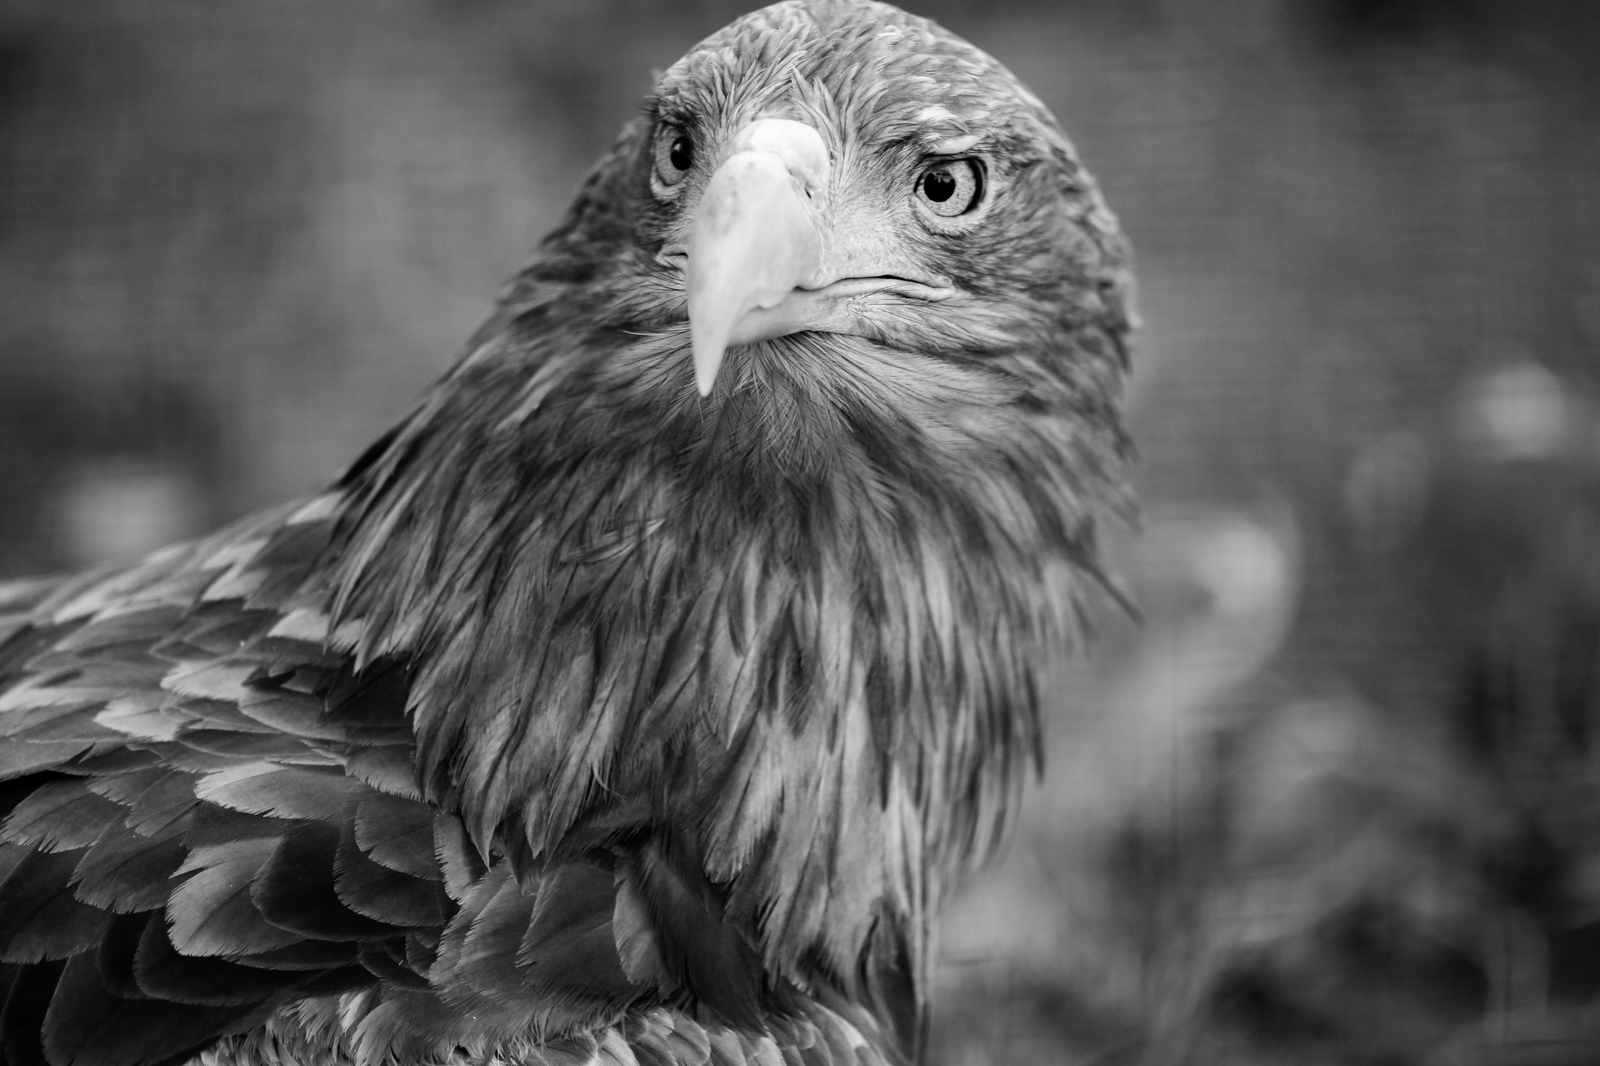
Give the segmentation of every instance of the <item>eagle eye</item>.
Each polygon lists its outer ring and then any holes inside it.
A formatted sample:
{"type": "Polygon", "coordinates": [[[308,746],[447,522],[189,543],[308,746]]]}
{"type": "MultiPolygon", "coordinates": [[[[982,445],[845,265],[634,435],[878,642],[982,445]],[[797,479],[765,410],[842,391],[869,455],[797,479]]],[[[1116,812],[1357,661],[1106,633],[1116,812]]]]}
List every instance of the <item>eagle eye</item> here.
{"type": "Polygon", "coordinates": [[[915,188],[916,195],[928,210],[941,217],[955,217],[972,211],[981,201],[984,191],[983,170],[978,160],[970,158],[951,160],[941,160],[930,164],[918,175],[915,188]]]}
{"type": "Polygon", "coordinates": [[[679,126],[663,125],[656,134],[654,152],[653,184],[658,195],[669,195],[675,186],[679,184],[694,163],[694,148],[693,141],[688,131],[679,126]]]}

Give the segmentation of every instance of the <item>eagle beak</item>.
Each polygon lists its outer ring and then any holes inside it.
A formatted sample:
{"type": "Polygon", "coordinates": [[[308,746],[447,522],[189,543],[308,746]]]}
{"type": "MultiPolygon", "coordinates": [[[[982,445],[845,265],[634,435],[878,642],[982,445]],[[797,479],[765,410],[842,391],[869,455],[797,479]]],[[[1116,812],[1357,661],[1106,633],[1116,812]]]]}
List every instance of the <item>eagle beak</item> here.
{"type": "Polygon", "coordinates": [[[828,152],[819,132],[807,124],[787,119],[763,118],[750,123],[735,136],[728,156],[710,178],[697,209],[688,249],[687,296],[696,384],[701,397],[709,396],[727,347],[781,335],[791,330],[761,312],[776,308],[797,288],[815,288],[821,281],[824,243],[816,205],[828,175],[828,152]]]}

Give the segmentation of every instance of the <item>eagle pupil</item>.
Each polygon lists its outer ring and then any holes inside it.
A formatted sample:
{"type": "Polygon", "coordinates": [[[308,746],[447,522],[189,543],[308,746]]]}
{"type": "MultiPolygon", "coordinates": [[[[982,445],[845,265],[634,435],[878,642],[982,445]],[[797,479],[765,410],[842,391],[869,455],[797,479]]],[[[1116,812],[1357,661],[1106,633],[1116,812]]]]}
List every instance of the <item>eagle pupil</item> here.
{"type": "Polygon", "coordinates": [[[924,176],[923,183],[924,193],[931,202],[942,203],[949,200],[957,190],[957,180],[947,167],[930,171],[924,176]]]}
{"type": "Polygon", "coordinates": [[[687,136],[679,135],[671,144],[669,150],[669,161],[676,170],[685,171],[691,166],[693,159],[693,153],[692,146],[687,136]]]}

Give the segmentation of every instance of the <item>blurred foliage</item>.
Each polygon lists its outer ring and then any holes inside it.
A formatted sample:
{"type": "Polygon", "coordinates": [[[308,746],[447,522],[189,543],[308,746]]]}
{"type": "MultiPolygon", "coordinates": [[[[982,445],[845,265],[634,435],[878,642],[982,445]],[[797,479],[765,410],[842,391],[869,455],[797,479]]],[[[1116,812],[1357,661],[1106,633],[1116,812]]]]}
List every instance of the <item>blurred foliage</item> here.
{"type": "MultiPolygon", "coordinates": [[[[1110,619],[1093,662],[1063,673],[1048,781],[1033,793],[1006,861],[974,882],[951,918],[933,1058],[937,1063],[1593,1063],[1600,1055],[1600,415],[1600,63],[1600,6],[1584,0],[946,0],[917,6],[1002,58],[1054,108],[1139,248],[1145,324],[1131,399],[1148,520],[1119,547],[1120,567],[1145,609],[1142,627],[1110,619]]],[[[399,414],[449,357],[661,68],[745,5],[692,0],[274,0],[0,0],[0,576],[136,553],[323,481],[399,414]]]]}

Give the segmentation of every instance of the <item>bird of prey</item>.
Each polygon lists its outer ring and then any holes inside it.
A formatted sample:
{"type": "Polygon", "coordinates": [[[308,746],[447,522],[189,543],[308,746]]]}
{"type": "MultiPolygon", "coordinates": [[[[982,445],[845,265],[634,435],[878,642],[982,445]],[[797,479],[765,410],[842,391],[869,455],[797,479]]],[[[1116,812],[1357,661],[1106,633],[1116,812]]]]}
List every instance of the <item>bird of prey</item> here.
{"type": "Polygon", "coordinates": [[[1037,751],[1045,671],[1107,585],[1096,562],[1096,527],[1127,505],[1119,398],[1131,311],[1127,255],[1114,218],[1046,108],[993,59],[930,22],[876,2],[790,0],[740,18],[671,66],[442,381],[327,489],[125,566],[0,585],[0,1046],[6,1066],[510,1064],[904,1063],[917,1057],[941,896],[994,842],[1037,751]]]}

